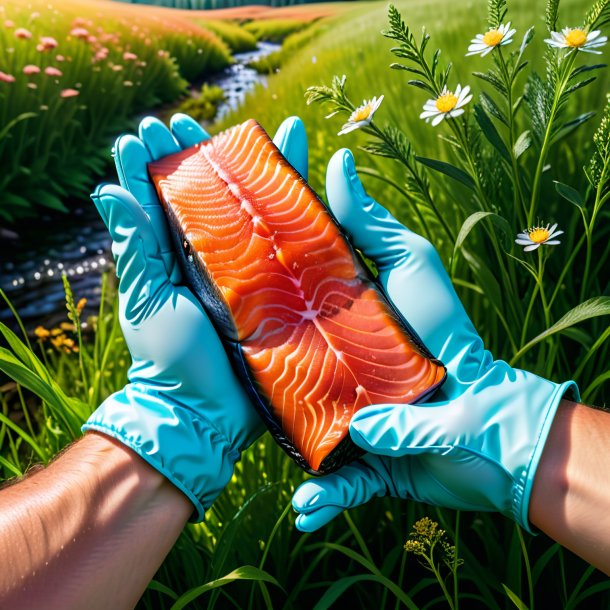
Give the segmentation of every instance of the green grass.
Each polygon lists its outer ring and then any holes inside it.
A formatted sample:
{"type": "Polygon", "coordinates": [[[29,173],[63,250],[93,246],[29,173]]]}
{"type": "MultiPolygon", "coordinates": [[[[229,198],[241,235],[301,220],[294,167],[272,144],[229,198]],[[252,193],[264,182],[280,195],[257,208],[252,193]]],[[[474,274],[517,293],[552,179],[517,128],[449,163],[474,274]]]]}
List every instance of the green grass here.
{"type": "Polygon", "coordinates": [[[311,44],[313,40],[326,30],[331,27],[331,23],[325,20],[312,24],[305,28],[288,35],[283,41],[281,49],[247,64],[262,74],[272,74],[279,71],[282,66],[286,63],[302,48],[311,44]]]}
{"type": "Polygon", "coordinates": [[[87,196],[97,179],[107,169],[110,158],[108,147],[117,132],[129,127],[134,113],[177,99],[185,90],[187,82],[217,71],[232,62],[228,47],[216,35],[174,15],[163,20],[156,14],[160,9],[127,6],[113,3],[92,5],[80,0],[67,0],[58,11],[41,0],[35,0],[26,6],[14,3],[4,12],[0,32],[0,64],[2,72],[15,82],[0,82],[0,162],[4,168],[0,180],[0,220],[9,222],[17,218],[35,215],[39,205],[63,211],[69,198],[87,196]],[[37,48],[41,37],[53,37],[57,46],[41,52],[37,48]],[[18,28],[25,28],[32,38],[18,38],[15,34],[18,28]],[[41,72],[27,76],[23,71],[27,65],[41,72]],[[49,69],[60,71],[53,76],[44,73],[49,69]]]}
{"type": "Polygon", "coordinates": [[[307,27],[308,23],[302,20],[284,19],[266,19],[268,20],[253,21],[247,23],[243,26],[245,30],[249,32],[258,40],[264,40],[274,42],[281,42],[289,35],[302,29],[307,27]]]}
{"type": "Polygon", "coordinates": [[[217,35],[228,45],[232,53],[241,53],[255,49],[257,44],[257,40],[253,34],[237,23],[226,20],[225,21],[217,20],[199,20],[201,26],[217,35]]]}
{"type": "MultiPolygon", "coordinates": [[[[187,527],[138,607],[147,608],[169,607],[178,596],[248,565],[259,568],[254,581],[239,579],[222,587],[206,589],[193,607],[226,608],[356,608],[444,608],[444,597],[436,579],[402,549],[416,519],[428,514],[447,532],[465,563],[456,571],[461,608],[503,610],[514,607],[580,609],[608,608],[610,581],[544,536],[524,536],[512,522],[497,515],[455,512],[383,497],[341,516],[315,535],[296,532],[289,497],[304,477],[266,434],[245,453],[230,484],[209,512],[204,523],[187,527]],[[273,576],[281,587],[262,580],[265,573],[273,576]],[[529,574],[535,599],[530,600],[529,574]]],[[[310,182],[323,195],[327,159],[342,145],[355,149],[367,140],[360,131],[339,138],[336,134],[346,117],[323,118],[328,111],[317,104],[306,106],[304,92],[312,85],[329,84],[333,75],[348,75],[348,93],[356,103],[382,93],[386,96],[374,122],[397,125],[404,129],[419,154],[460,164],[461,160],[439,136],[449,133],[426,124],[417,117],[429,94],[409,86],[404,72],[390,70],[392,43],[378,33],[388,26],[386,5],[360,2],[284,61],[280,72],[248,98],[245,106],[216,126],[218,130],[252,116],[272,134],[286,116],[297,114],[305,120],[310,142],[310,182]]],[[[126,348],[117,334],[116,301],[110,298],[98,320],[97,331],[81,353],[45,352],[46,364],[35,361],[29,351],[12,337],[0,354],[0,368],[22,385],[6,384],[0,389],[0,468],[5,478],[23,471],[31,462],[48,460],[59,446],[73,438],[77,424],[107,394],[125,384],[126,348]],[[25,371],[34,369],[42,383],[33,387],[25,371]]],[[[417,204],[423,223],[410,202],[393,187],[370,175],[372,169],[399,185],[404,183],[405,167],[356,149],[357,163],[370,171],[363,179],[370,192],[417,232],[429,231],[454,279],[471,318],[496,357],[510,358],[516,355],[497,317],[502,308],[533,303],[531,326],[524,340],[528,341],[548,325],[531,277],[508,253],[528,261],[510,239],[503,243],[490,226],[478,223],[454,256],[455,241],[445,236],[440,219],[428,205],[417,204]],[[514,265],[514,284],[497,282],[499,263],[514,265]],[[485,263],[486,273],[477,274],[464,257],[465,250],[485,263]]],[[[584,192],[583,166],[592,152],[591,137],[599,122],[599,116],[575,132],[552,152],[549,171],[542,183],[543,220],[555,219],[566,231],[564,243],[550,252],[544,281],[550,291],[559,284],[557,300],[549,312],[553,322],[584,299],[607,293],[608,211],[601,210],[592,245],[594,267],[583,295],[580,287],[586,253],[584,244],[573,261],[568,260],[583,232],[578,209],[556,193],[551,176],[584,192]],[[567,276],[560,275],[565,267],[573,271],[567,276]]],[[[570,327],[570,332],[544,339],[519,356],[518,364],[560,380],[574,374],[582,389],[600,404],[607,400],[608,383],[595,381],[608,370],[608,327],[605,316],[570,327]]],[[[456,62],[452,83],[471,84],[477,96],[483,88],[470,72],[488,68],[490,59],[463,58],[471,37],[485,29],[485,2],[403,1],[397,5],[416,34],[424,23],[432,35],[431,48],[442,47],[442,60],[456,62]]],[[[439,174],[430,172],[431,192],[445,222],[456,235],[469,214],[473,197],[467,189],[439,174]]],[[[538,69],[543,68],[543,8],[518,0],[510,5],[511,18],[521,35],[531,23],[537,26],[536,40],[528,55],[538,69]]],[[[570,113],[602,108],[609,75],[600,71],[597,82],[576,94],[570,113]]],[[[562,23],[582,22],[582,4],[573,1],[561,6],[562,23]]],[[[498,189],[497,212],[511,212],[506,194],[498,189]]],[[[536,156],[530,151],[526,167],[535,166],[536,156]]],[[[511,193],[506,180],[497,182],[511,193]]],[[[525,114],[519,120],[521,129],[526,123],[525,114]]],[[[514,234],[525,227],[515,224],[514,234]]]]}
{"type": "Polygon", "coordinates": [[[176,111],[187,114],[199,122],[212,121],[216,115],[219,106],[226,98],[224,92],[221,88],[215,85],[203,84],[199,95],[195,97],[189,97],[181,103],[176,111]]]}

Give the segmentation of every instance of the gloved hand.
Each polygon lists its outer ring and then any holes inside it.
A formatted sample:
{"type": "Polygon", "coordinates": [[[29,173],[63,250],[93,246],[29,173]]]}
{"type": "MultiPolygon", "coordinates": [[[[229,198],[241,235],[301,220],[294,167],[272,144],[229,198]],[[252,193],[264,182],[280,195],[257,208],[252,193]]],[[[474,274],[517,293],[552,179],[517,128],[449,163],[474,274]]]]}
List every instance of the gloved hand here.
{"type": "MultiPolygon", "coordinates": [[[[105,400],[84,425],[83,430],[94,430],[115,438],[134,451],[166,477],[185,494],[195,506],[194,520],[199,521],[230,479],[240,452],[252,443],[265,428],[232,370],[220,340],[202,307],[187,287],[180,285],[180,272],[172,247],[164,214],[147,171],[147,163],[209,138],[208,134],[193,120],[184,115],[175,115],[171,122],[171,132],[157,119],[145,118],[140,125],[139,138],[129,135],[119,137],[115,149],[115,159],[122,188],[114,185],[102,185],[93,193],[92,198],[111,235],[119,287],[120,324],[132,357],[127,386],[105,400]]],[[[295,117],[284,120],[273,141],[305,177],[307,170],[307,141],[302,123],[295,117]]]]}
{"type": "Polygon", "coordinates": [[[577,400],[579,391],[573,382],[557,384],[494,359],[484,346],[458,297],[435,249],[429,242],[403,226],[386,210],[366,194],[356,173],[352,154],[346,149],[336,152],[328,165],[326,186],[329,205],[354,245],[377,265],[380,281],[390,299],[422,339],[424,343],[447,367],[447,381],[428,403],[416,405],[375,405],[359,410],[351,420],[350,435],[354,442],[369,453],[360,460],[322,478],[307,481],[298,488],[293,497],[293,508],[300,513],[295,524],[301,531],[313,531],[325,524],[345,509],[363,504],[375,496],[390,495],[455,509],[497,511],[512,518],[529,532],[528,507],[537,466],[559,403],[568,389],[577,400]]]}

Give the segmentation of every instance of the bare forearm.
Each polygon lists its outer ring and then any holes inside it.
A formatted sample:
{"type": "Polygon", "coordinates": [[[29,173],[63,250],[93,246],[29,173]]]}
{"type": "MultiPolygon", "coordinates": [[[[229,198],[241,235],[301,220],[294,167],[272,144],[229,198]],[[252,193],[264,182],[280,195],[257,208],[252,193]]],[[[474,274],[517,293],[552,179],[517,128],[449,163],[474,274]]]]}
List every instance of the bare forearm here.
{"type": "Polygon", "coordinates": [[[609,413],[564,400],[560,406],[544,450],[533,487],[529,514],[532,522],[549,536],[610,576],[610,417],[609,413]]]}
{"type": "Polygon", "coordinates": [[[95,434],[88,434],[47,468],[0,492],[0,555],[3,559],[3,568],[0,572],[0,607],[61,609],[132,608],[179,535],[193,508],[184,495],[134,453],[107,437],[95,434]]]}

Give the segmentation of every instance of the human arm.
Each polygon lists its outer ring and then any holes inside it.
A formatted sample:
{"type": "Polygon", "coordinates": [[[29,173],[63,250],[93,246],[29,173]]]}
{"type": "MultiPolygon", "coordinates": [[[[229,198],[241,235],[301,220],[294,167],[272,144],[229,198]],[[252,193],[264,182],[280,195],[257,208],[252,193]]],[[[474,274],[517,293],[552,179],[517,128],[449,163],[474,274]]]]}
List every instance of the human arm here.
{"type": "MultiPolygon", "coordinates": [[[[110,233],[119,283],[119,318],[132,359],[127,386],[106,399],[85,424],[86,435],[46,469],[0,491],[1,507],[10,507],[0,520],[0,542],[3,564],[12,566],[0,579],[0,600],[11,600],[1,608],[51,608],[50,602],[39,605],[32,600],[51,600],[63,609],[91,607],[117,608],[132,607],[188,519],[199,521],[229,480],[240,454],[264,429],[231,367],[223,347],[203,308],[181,279],[162,210],[148,176],[146,163],[209,137],[195,121],[179,115],[173,118],[171,131],[155,119],[145,119],[140,126],[140,137],[124,136],[118,139],[115,156],[122,186],[103,185],[91,196],[110,233]],[[27,587],[20,586],[21,575],[27,587]]],[[[295,166],[300,165],[307,148],[302,122],[287,118],[273,140],[295,166]]]]}
{"type": "Polygon", "coordinates": [[[542,455],[533,487],[529,513],[530,521],[547,535],[610,576],[610,487],[608,476],[610,469],[610,413],[569,401],[563,400],[558,410],[542,455]]]}
{"type": "Polygon", "coordinates": [[[408,230],[366,194],[356,174],[351,152],[342,150],[333,157],[326,176],[329,205],[355,246],[377,265],[378,278],[392,302],[414,328],[431,352],[447,365],[448,381],[429,402],[416,405],[374,405],[360,410],[351,421],[350,432],[353,441],[367,452],[363,458],[330,475],[304,483],[296,492],[293,499],[299,529],[312,532],[346,509],[359,505],[376,496],[389,495],[461,510],[499,511],[532,532],[536,526],[604,570],[609,570],[603,527],[596,531],[595,523],[604,524],[608,506],[608,488],[604,476],[604,443],[608,435],[609,416],[580,405],[571,408],[576,414],[568,418],[570,399],[578,400],[578,390],[573,382],[557,383],[509,366],[487,351],[458,298],[432,244],[408,230]],[[596,439],[590,439],[589,420],[599,425],[596,439]]]}
{"type": "Polygon", "coordinates": [[[122,608],[133,608],[176,540],[194,508],[184,494],[133,452],[114,440],[96,433],[88,433],[45,468],[0,491],[0,555],[3,559],[0,575],[0,608],[62,610],[122,608]]]}

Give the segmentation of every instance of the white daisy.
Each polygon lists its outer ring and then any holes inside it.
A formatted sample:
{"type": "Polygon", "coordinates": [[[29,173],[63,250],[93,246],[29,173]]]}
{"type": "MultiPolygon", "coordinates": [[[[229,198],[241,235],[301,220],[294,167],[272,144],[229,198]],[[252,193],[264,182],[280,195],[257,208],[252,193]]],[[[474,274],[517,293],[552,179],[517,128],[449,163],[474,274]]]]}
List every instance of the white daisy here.
{"type": "Polygon", "coordinates": [[[374,97],[368,102],[365,100],[362,105],[352,112],[347,122],[338,133],[338,135],[343,135],[359,128],[370,124],[376,111],[379,107],[385,95],[381,95],[379,98],[374,97]]]}
{"type": "Polygon", "coordinates": [[[557,245],[562,243],[554,238],[564,233],[563,231],[554,231],[558,226],[556,222],[550,229],[548,224],[544,227],[535,227],[524,230],[524,232],[518,234],[515,243],[524,247],[524,251],[532,251],[536,249],[541,245],[557,245]]]}
{"type": "Polygon", "coordinates": [[[551,32],[551,38],[544,41],[550,46],[557,48],[568,48],[570,51],[574,49],[597,54],[601,54],[601,52],[594,49],[605,45],[608,39],[606,36],[599,37],[601,30],[596,30],[589,32],[581,28],[570,28],[566,27],[560,33],[556,32],[551,32]]]}
{"type": "Polygon", "coordinates": [[[501,25],[496,29],[492,29],[483,34],[477,34],[475,38],[471,40],[466,56],[479,54],[483,57],[492,51],[496,47],[506,45],[512,42],[516,29],[510,29],[511,21],[506,24],[501,25]]]}
{"type": "Polygon", "coordinates": [[[435,99],[430,99],[423,105],[423,111],[420,115],[420,118],[428,122],[432,119],[431,123],[433,127],[437,125],[445,118],[454,118],[464,113],[463,106],[469,102],[473,97],[470,93],[470,89],[469,85],[463,88],[458,84],[455,93],[449,90],[445,86],[440,96],[435,99]]]}

